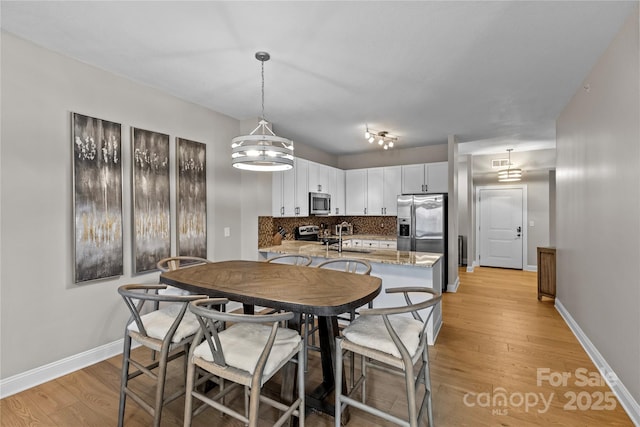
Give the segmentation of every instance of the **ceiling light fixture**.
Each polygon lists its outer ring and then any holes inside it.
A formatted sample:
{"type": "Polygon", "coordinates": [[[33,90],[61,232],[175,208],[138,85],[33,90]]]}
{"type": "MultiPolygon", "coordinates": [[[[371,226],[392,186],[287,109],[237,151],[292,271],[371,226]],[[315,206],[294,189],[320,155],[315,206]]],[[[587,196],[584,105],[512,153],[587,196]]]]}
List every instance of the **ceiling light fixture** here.
{"type": "Polygon", "coordinates": [[[507,169],[504,169],[498,172],[498,182],[513,182],[520,181],[522,176],[522,170],[518,168],[511,168],[512,164],[510,158],[511,151],[514,149],[507,149],[509,156],[508,160],[507,169]]]}
{"type": "Polygon", "coordinates": [[[256,52],[255,56],[261,63],[261,70],[262,84],[261,88],[262,98],[262,115],[258,125],[249,135],[239,136],[232,139],[232,164],[235,168],[254,171],[279,171],[288,170],[293,168],[294,158],[293,154],[294,146],[293,141],[286,138],[276,136],[269,126],[269,122],[265,119],[264,110],[264,62],[270,60],[270,55],[266,52],[256,52]]]}
{"type": "Polygon", "coordinates": [[[377,141],[378,145],[382,147],[386,150],[393,147],[398,140],[397,136],[390,135],[387,131],[377,131],[368,128],[368,125],[366,125],[365,138],[371,144],[377,141]]]}

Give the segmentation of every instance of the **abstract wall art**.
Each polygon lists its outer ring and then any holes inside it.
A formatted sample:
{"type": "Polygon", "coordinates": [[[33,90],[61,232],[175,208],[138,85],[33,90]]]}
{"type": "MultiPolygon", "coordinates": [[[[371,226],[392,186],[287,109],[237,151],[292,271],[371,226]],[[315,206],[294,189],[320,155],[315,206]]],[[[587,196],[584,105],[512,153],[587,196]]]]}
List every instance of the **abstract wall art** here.
{"type": "Polygon", "coordinates": [[[74,277],[75,283],[123,275],[122,193],[121,132],[121,124],[79,114],[72,112],[73,176],[73,210],[75,228],[74,241],[74,277]]]}
{"type": "Polygon", "coordinates": [[[177,254],[181,256],[192,256],[207,258],[207,220],[206,197],[206,145],[204,144],[176,137],[177,191],[177,254]]]}
{"type": "Polygon", "coordinates": [[[131,132],[132,150],[132,222],[133,272],[137,274],[157,270],[156,265],[158,261],[171,255],[170,181],[169,174],[169,135],[136,128],[132,128],[131,132]]]}

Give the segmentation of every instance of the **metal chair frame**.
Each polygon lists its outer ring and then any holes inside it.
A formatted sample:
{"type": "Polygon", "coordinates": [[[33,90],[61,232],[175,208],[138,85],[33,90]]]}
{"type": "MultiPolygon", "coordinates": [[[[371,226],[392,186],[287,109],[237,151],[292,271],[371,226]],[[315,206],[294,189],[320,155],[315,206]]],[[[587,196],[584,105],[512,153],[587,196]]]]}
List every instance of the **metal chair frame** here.
{"type": "Polygon", "coordinates": [[[171,271],[182,268],[186,268],[207,263],[211,263],[211,261],[200,257],[186,256],[176,256],[164,258],[157,262],[156,266],[161,272],[171,271]]]}
{"type": "Polygon", "coordinates": [[[423,416],[426,408],[429,426],[434,427],[432,400],[426,327],[433,312],[433,307],[443,298],[440,294],[429,288],[416,287],[388,288],[386,293],[403,293],[407,306],[371,309],[361,309],[360,316],[381,316],[387,331],[400,354],[400,358],[373,348],[357,344],[350,341],[345,337],[336,337],[336,378],[340,378],[342,374],[343,351],[361,354],[361,374],[347,395],[343,395],[341,388],[336,387],[335,394],[335,427],[340,427],[341,413],[348,404],[401,426],[416,427],[423,416]],[[407,396],[408,412],[408,419],[404,420],[365,403],[366,397],[366,383],[369,367],[397,375],[404,376],[407,396]],[[389,316],[411,312],[413,318],[423,323],[419,338],[419,343],[415,354],[410,354],[402,342],[390,321],[389,316]],[[419,303],[413,304],[408,293],[427,293],[433,295],[431,299],[419,303]],[[424,384],[425,394],[420,405],[420,410],[416,411],[416,393],[420,384],[424,384]],[[356,400],[352,396],[361,386],[361,401],[356,400]],[[425,309],[429,310],[424,321],[418,312],[425,309]],[[414,368],[419,360],[423,363],[416,374],[414,368]]]}
{"type": "MultiPolygon", "coordinates": [[[[359,259],[341,258],[337,259],[331,259],[323,262],[317,265],[317,268],[327,268],[357,274],[370,275],[372,268],[371,264],[367,261],[359,259]]],[[[355,357],[351,353],[350,362],[350,374],[351,386],[354,386],[355,368],[355,357]]],[[[358,313],[355,309],[350,312],[348,317],[341,316],[337,316],[339,320],[345,321],[351,323],[358,313]]],[[[308,347],[319,352],[319,348],[313,345],[308,347]]],[[[368,308],[373,308],[373,301],[368,303],[368,308]]],[[[314,328],[311,332],[315,332],[314,328]]]]}
{"type": "MultiPolygon", "coordinates": [[[[165,397],[165,382],[168,362],[187,354],[191,342],[194,338],[194,334],[184,338],[180,342],[174,343],[173,338],[187,310],[189,302],[205,297],[201,295],[158,295],[159,290],[166,289],[166,285],[142,285],[130,284],[118,287],[118,292],[123,298],[131,314],[125,327],[118,421],[118,426],[122,427],[124,423],[124,415],[127,398],[131,398],[153,417],[153,426],[158,427],[160,424],[163,406],[184,394],[184,387],[165,397]],[[141,317],[146,301],[156,306],[160,303],[166,303],[183,304],[179,312],[163,339],[159,339],[148,336],[141,317]],[[149,403],[127,386],[130,380],[144,374],[156,380],[156,392],[154,402],[149,403]],[[132,339],[138,342],[143,346],[151,349],[154,353],[153,362],[146,365],[131,358],[131,343],[132,339]],[[139,331],[130,330],[129,326],[134,321],[139,331]],[[129,374],[130,364],[137,369],[129,374]],[[157,351],[159,355],[158,360],[154,357],[157,351]],[[157,368],[157,373],[152,372],[157,368]]],[[[184,369],[186,373],[186,359],[184,369]]]]}
{"type": "MultiPolygon", "coordinates": [[[[223,306],[229,301],[224,298],[209,298],[192,302],[188,307],[197,317],[201,327],[197,333],[189,355],[188,361],[184,425],[186,427],[191,425],[192,417],[210,406],[241,421],[250,427],[256,427],[258,423],[259,403],[263,402],[284,412],[273,426],[282,426],[292,415],[299,417],[299,426],[304,427],[305,408],[304,368],[301,362],[303,355],[303,347],[301,341],[289,356],[288,362],[298,363],[298,397],[290,406],[261,395],[262,386],[271,378],[264,375],[264,370],[276,338],[280,323],[293,318],[294,313],[287,312],[264,315],[251,315],[221,312],[210,307],[223,306]],[[228,365],[215,325],[223,322],[238,323],[264,323],[271,324],[270,333],[253,373],[228,365]],[[245,409],[244,415],[224,405],[224,398],[231,390],[244,385],[245,409]],[[196,390],[195,387],[212,377],[217,377],[221,386],[218,394],[210,397],[196,390]],[[203,340],[207,342],[213,358],[213,363],[194,355],[194,351],[203,340]],[[193,397],[204,403],[193,411],[193,397]],[[204,370],[207,374],[200,378],[196,378],[196,373],[201,374],[204,370]],[[224,384],[225,379],[234,383],[227,387],[224,384]],[[297,361],[292,358],[297,355],[297,361]]],[[[284,363],[273,374],[283,367],[284,363]]]]}
{"type": "MultiPolygon", "coordinates": [[[[315,343],[315,337],[314,333],[317,329],[312,324],[314,316],[310,314],[303,314],[302,315],[303,320],[302,323],[302,331],[304,351],[304,362],[305,372],[307,372],[308,352],[308,347],[309,336],[311,336],[312,344],[312,348],[319,350],[315,343]]],[[[286,264],[302,266],[310,266],[312,262],[312,258],[308,255],[292,254],[281,255],[275,256],[266,260],[266,262],[284,263],[286,264]]],[[[278,310],[271,310],[266,313],[274,313],[278,310]]]]}

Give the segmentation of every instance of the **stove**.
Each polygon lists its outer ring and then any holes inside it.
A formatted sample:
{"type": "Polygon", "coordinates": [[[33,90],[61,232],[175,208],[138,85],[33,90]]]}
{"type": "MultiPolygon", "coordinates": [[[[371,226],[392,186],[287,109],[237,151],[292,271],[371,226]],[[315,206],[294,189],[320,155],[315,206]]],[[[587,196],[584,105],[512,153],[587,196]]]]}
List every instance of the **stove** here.
{"type": "Polygon", "coordinates": [[[317,241],[318,239],[319,227],[314,225],[306,225],[304,226],[300,226],[294,229],[294,235],[296,240],[311,241],[317,241]]]}

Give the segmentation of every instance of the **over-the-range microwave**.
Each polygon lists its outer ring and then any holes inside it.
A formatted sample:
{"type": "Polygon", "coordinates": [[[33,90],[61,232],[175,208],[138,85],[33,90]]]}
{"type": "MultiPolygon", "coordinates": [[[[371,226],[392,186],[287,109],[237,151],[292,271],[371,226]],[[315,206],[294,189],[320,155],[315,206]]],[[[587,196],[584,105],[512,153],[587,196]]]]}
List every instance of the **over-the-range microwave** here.
{"type": "Polygon", "coordinates": [[[331,195],[326,193],[321,193],[309,192],[309,214],[314,215],[329,215],[331,212],[331,195]]]}

